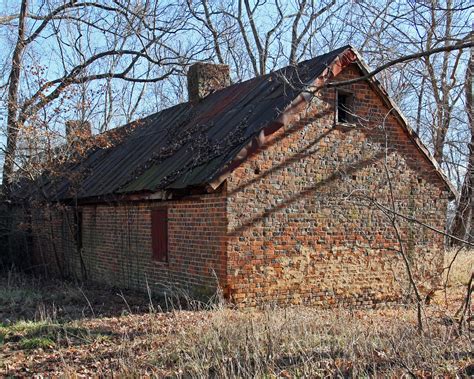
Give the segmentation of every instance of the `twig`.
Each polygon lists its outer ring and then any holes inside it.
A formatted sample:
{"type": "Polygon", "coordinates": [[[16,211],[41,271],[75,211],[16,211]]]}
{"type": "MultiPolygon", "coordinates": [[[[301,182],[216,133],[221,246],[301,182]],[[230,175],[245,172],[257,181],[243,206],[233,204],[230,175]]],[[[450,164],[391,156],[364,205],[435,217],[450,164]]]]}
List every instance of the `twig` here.
{"type": "Polygon", "coordinates": [[[461,246],[456,252],[453,257],[448,266],[443,269],[446,270],[447,270],[446,277],[444,285],[445,300],[446,306],[447,304],[447,289],[449,278],[450,273],[452,266],[460,252],[464,249],[464,246],[461,246]]]}
{"type": "MultiPolygon", "coordinates": [[[[473,286],[474,272],[472,272],[471,275],[470,279],[467,286],[467,290],[465,299],[462,305],[461,306],[460,310],[463,309],[461,315],[459,322],[459,329],[460,335],[462,332],[462,328],[466,314],[469,311],[470,314],[471,310],[470,304],[472,300],[471,298],[473,290],[473,286]]],[[[455,316],[456,317],[459,311],[458,311],[455,316]]]]}
{"type": "Polygon", "coordinates": [[[130,314],[132,314],[133,313],[129,305],[124,296],[122,291],[120,291],[120,294],[117,294],[125,303],[130,314]]]}
{"type": "Polygon", "coordinates": [[[82,288],[79,287],[79,290],[86,300],[91,311],[94,318],[96,317],[95,314],[95,313],[91,304],[88,298],[83,291],[82,288]]]}

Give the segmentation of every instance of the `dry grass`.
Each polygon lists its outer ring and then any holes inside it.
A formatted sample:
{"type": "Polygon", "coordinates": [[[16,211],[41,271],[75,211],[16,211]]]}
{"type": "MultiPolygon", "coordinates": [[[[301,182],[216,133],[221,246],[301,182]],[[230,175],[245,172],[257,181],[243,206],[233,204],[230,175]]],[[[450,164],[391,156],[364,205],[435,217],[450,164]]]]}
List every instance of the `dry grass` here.
{"type": "Polygon", "coordinates": [[[474,250],[460,249],[452,249],[446,253],[445,258],[445,267],[448,267],[452,261],[452,265],[448,275],[448,270],[445,270],[445,281],[447,278],[448,285],[452,287],[464,286],[468,284],[471,274],[474,270],[474,250]]]}
{"type": "MultiPolygon", "coordinates": [[[[179,377],[377,377],[449,377],[474,375],[471,329],[467,328],[461,335],[457,325],[448,317],[459,307],[472,266],[472,252],[461,252],[451,270],[446,293],[439,291],[431,305],[425,307],[424,318],[426,330],[422,336],[416,332],[415,311],[411,307],[381,310],[350,310],[346,309],[320,310],[304,307],[286,308],[269,308],[264,310],[240,311],[220,306],[203,310],[180,310],[179,306],[168,312],[151,312],[137,314],[124,302],[121,307],[115,303],[116,314],[108,317],[90,317],[71,321],[61,320],[52,314],[32,322],[14,322],[0,328],[3,343],[0,347],[0,375],[30,375],[34,373],[53,375],[99,375],[110,376],[112,372],[126,376],[149,375],[179,377]]],[[[13,293],[18,287],[10,285],[12,292],[7,298],[17,306],[20,301],[13,293]]],[[[23,281],[22,294],[29,293],[27,282],[23,281]]],[[[72,297],[64,296],[66,302],[72,297]]],[[[90,297],[91,304],[97,303],[90,297]]],[[[65,306],[59,303],[58,308],[65,306]]]]}
{"type": "Polygon", "coordinates": [[[465,336],[459,336],[454,328],[432,321],[429,332],[422,336],[418,335],[414,323],[414,313],[406,310],[390,311],[363,311],[351,312],[341,309],[319,312],[309,308],[271,309],[257,313],[238,313],[227,310],[216,311],[204,330],[192,330],[177,337],[174,347],[158,354],[155,362],[164,367],[175,367],[181,373],[195,377],[215,376],[220,377],[277,377],[288,376],[292,377],[349,376],[384,376],[399,377],[404,374],[420,376],[454,375],[472,359],[469,339],[465,336]]]}
{"type": "MultiPolygon", "coordinates": [[[[91,317],[100,317],[128,313],[141,313],[149,311],[149,297],[145,294],[134,291],[117,289],[71,282],[28,276],[16,271],[11,271],[4,273],[0,273],[0,323],[8,324],[23,320],[42,321],[56,321],[63,322],[91,317]]],[[[159,299],[156,306],[160,306],[159,299]]]]}

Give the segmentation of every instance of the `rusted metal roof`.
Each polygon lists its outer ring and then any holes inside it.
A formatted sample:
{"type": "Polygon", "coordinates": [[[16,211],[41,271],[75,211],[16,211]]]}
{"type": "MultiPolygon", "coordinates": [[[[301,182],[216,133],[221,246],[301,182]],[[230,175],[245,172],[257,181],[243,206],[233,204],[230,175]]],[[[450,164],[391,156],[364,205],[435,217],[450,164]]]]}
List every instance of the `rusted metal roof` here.
{"type": "Polygon", "coordinates": [[[303,88],[325,80],[334,66],[334,62],[359,59],[350,46],[345,46],[331,52],[292,66],[243,82],[235,84],[211,94],[198,103],[182,103],[110,132],[115,140],[111,147],[92,149],[79,163],[68,166],[69,174],[53,181],[47,180],[44,187],[50,198],[61,200],[72,198],[94,198],[103,196],[175,190],[208,185],[215,189],[233,168],[240,163],[251,150],[265,141],[265,137],[284,124],[289,110],[298,108],[295,104],[304,98],[303,88]],[[70,184],[70,176],[80,179],[79,186],[70,184]]]}
{"type": "MultiPolygon", "coordinates": [[[[337,56],[350,47],[346,46],[301,63],[295,67],[290,66],[264,76],[254,78],[247,81],[235,84],[211,94],[197,104],[183,103],[144,118],[124,127],[132,130],[128,133],[123,133],[123,139],[110,148],[94,148],[80,163],[68,168],[70,173],[75,172],[82,178],[79,187],[73,188],[79,199],[114,194],[125,194],[147,191],[170,190],[204,185],[212,181],[226,165],[230,163],[248,142],[258,135],[261,130],[275,120],[298,95],[301,91],[302,85],[312,83],[337,56]]],[[[54,193],[53,198],[66,199],[71,197],[72,186],[67,178],[72,175],[67,175],[59,181],[49,182],[46,186],[49,193],[54,193]]]]}

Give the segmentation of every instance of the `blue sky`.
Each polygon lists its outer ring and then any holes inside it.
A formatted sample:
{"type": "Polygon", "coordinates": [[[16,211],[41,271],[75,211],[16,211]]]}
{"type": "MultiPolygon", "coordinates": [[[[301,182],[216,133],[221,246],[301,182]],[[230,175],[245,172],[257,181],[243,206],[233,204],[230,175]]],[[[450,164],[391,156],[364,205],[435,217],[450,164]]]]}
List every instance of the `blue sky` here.
{"type": "MultiPolygon", "coordinates": [[[[105,120],[104,114],[100,106],[110,94],[114,100],[110,126],[120,125],[127,120],[127,113],[142,92],[146,100],[140,104],[134,117],[143,116],[186,99],[185,80],[183,72],[157,84],[126,86],[119,80],[113,80],[107,88],[102,81],[74,88],[72,100],[64,98],[55,104],[61,111],[51,115],[49,128],[62,134],[65,120],[81,117],[79,109],[84,107],[77,105],[77,91],[82,91],[87,102],[87,118],[91,120],[97,132],[105,120]]],[[[372,35],[369,27],[364,31],[353,34],[353,28],[347,25],[357,23],[361,17],[363,3],[349,12],[347,2],[337,2],[335,7],[338,11],[337,16],[321,26],[321,30],[309,46],[309,52],[302,58],[308,58],[349,43],[357,48],[361,48],[365,59],[373,66],[388,59],[387,53],[400,54],[410,53],[412,50],[397,41],[398,35],[393,34],[393,40],[387,39],[383,41],[386,51],[377,51],[378,35],[372,35]],[[371,35],[370,40],[364,41],[366,35],[371,35]]],[[[77,39],[77,31],[64,23],[58,24],[63,50],[58,49],[57,41],[50,29],[49,38],[41,39],[27,51],[25,58],[26,77],[35,79],[21,84],[23,94],[32,93],[37,85],[34,81],[51,79],[59,77],[64,73],[60,58],[69,62],[80,61],[80,56],[70,47],[72,43],[81,43],[88,54],[103,50],[111,41],[99,32],[93,32],[91,43],[84,39],[77,39]]],[[[399,79],[409,71],[389,71],[380,78],[389,85],[388,90],[398,101],[400,106],[408,116],[414,117],[413,107],[416,88],[401,88],[399,79]]],[[[177,33],[169,42],[185,51],[198,46],[202,41],[199,23],[194,22],[193,29],[177,33]]],[[[286,64],[291,29],[286,28],[271,49],[276,61],[270,60],[269,67],[279,67],[286,64]],[[285,47],[282,51],[278,51],[281,44],[285,47]]],[[[0,50],[0,68],[4,68],[11,52],[11,47],[16,39],[14,26],[10,27],[0,27],[0,43],[7,48],[0,50]]],[[[258,16],[257,26],[262,33],[269,30],[277,17],[274,7],[262,9],[258,16]]],[[[18,12],[20,1],[0,0],[0,14],[13,14],[18,12]]],[[[239,80],[236,73],[240,72],[240,79],[252,76],[249,66],[242,66],[239,72],[230,59],[232,51],[226,49],[225,54],[234,73],[234,80],[239,80]]],[[[416,31],[408,26],[410,13],[395,26],[400,28],[401,33],[407,33],[404,38],[419,37],[416,31]]],[[[406,9],[417,3],[408,2],[393,2],[391,6],[392,15],[402,16],[401,5],[406,9]]],[[[159,74],[160,68],[142,64],[136,67],[139,74],[144,74],[156,70],[159,74]]],[[[215,59],[215,55],[208,51],[192,57],[194,59],[215,59]]],[[[5,102],[0,110],[1,131],[5,131],[5,102]]],[[[37,9],[44,2],[39,0],[31,0],[30,9],[37,9]]],[[[462,81],[465,64],[462,59],[459,68],[459,81],[462,81]]],[[[281,2],[286,9],[294,9],[295,5],[293,1],[281,2]]],[[[466,29],[466,20],[460,18],[459,28],[466,29]]],[[[234,47],[240,50],[239,55],[245,54],[241,43],[234,47]]],[[[380,19],[377,23],[388,23],[391,15],[384,19],[380,19]]],[[[111,24],[113,20],[101,19],[104,24],[111,24]]],[[[32,27],[39,22],[29,20],[29,27],[32,27]]],[[[425,141],[429,141],[429,135],[422,135],[425,141]]],[[[458,107],[461,115],[463,111],[461,102],[458,107]]],[[[3,134],[0,138],[0,144],[5,142],[3,134]]],[[[365,28],[367,23],[362,23],[360,27],[365,28]]],[[[3,83],[8,72],[4,72],[3,83]]],[[[429,108],[425,117],[429,117],[429,108]]],[[[223,25],[216,26],[223,30],[223,25]]]]}

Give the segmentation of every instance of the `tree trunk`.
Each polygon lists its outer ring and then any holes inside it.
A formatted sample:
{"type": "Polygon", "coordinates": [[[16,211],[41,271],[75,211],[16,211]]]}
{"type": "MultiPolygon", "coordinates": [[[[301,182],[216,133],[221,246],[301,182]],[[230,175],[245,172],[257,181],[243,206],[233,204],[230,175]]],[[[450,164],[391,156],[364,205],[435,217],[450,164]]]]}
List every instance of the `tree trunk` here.
{"type": "Polygon", "coordinates": [[[20,125],[18,123],[18,98],[20,79],[22,57],[25,46],[25,25],[28,8],[28,0],[22,0],[19,17],[18,36],[16,45],[12,57],[12,65],[9,78],[9,82],[7,110],[7,145],[4,158],[3,175],[3,194],[7,199],[10,195],[12,178],[14,170],[14,163],[17,147],[17,139],[20,125]]]}
{"type": "Polygon", "coordinates": [[[474,179],[474,135],[473,104],[472,100],[473,91],[472,74],[474,70],[474,59],[473,55],[474,49],[471,48],[471,52],[466,74],[465,90],[466,102],[466,109],[471,135],[470,143],[468,144],[469,150],[469,158],[460,198],[453,223],[451,234],[462,239],[467,239],[471,242],[474,241],[474,193],[473,189],[474,179]]]}

